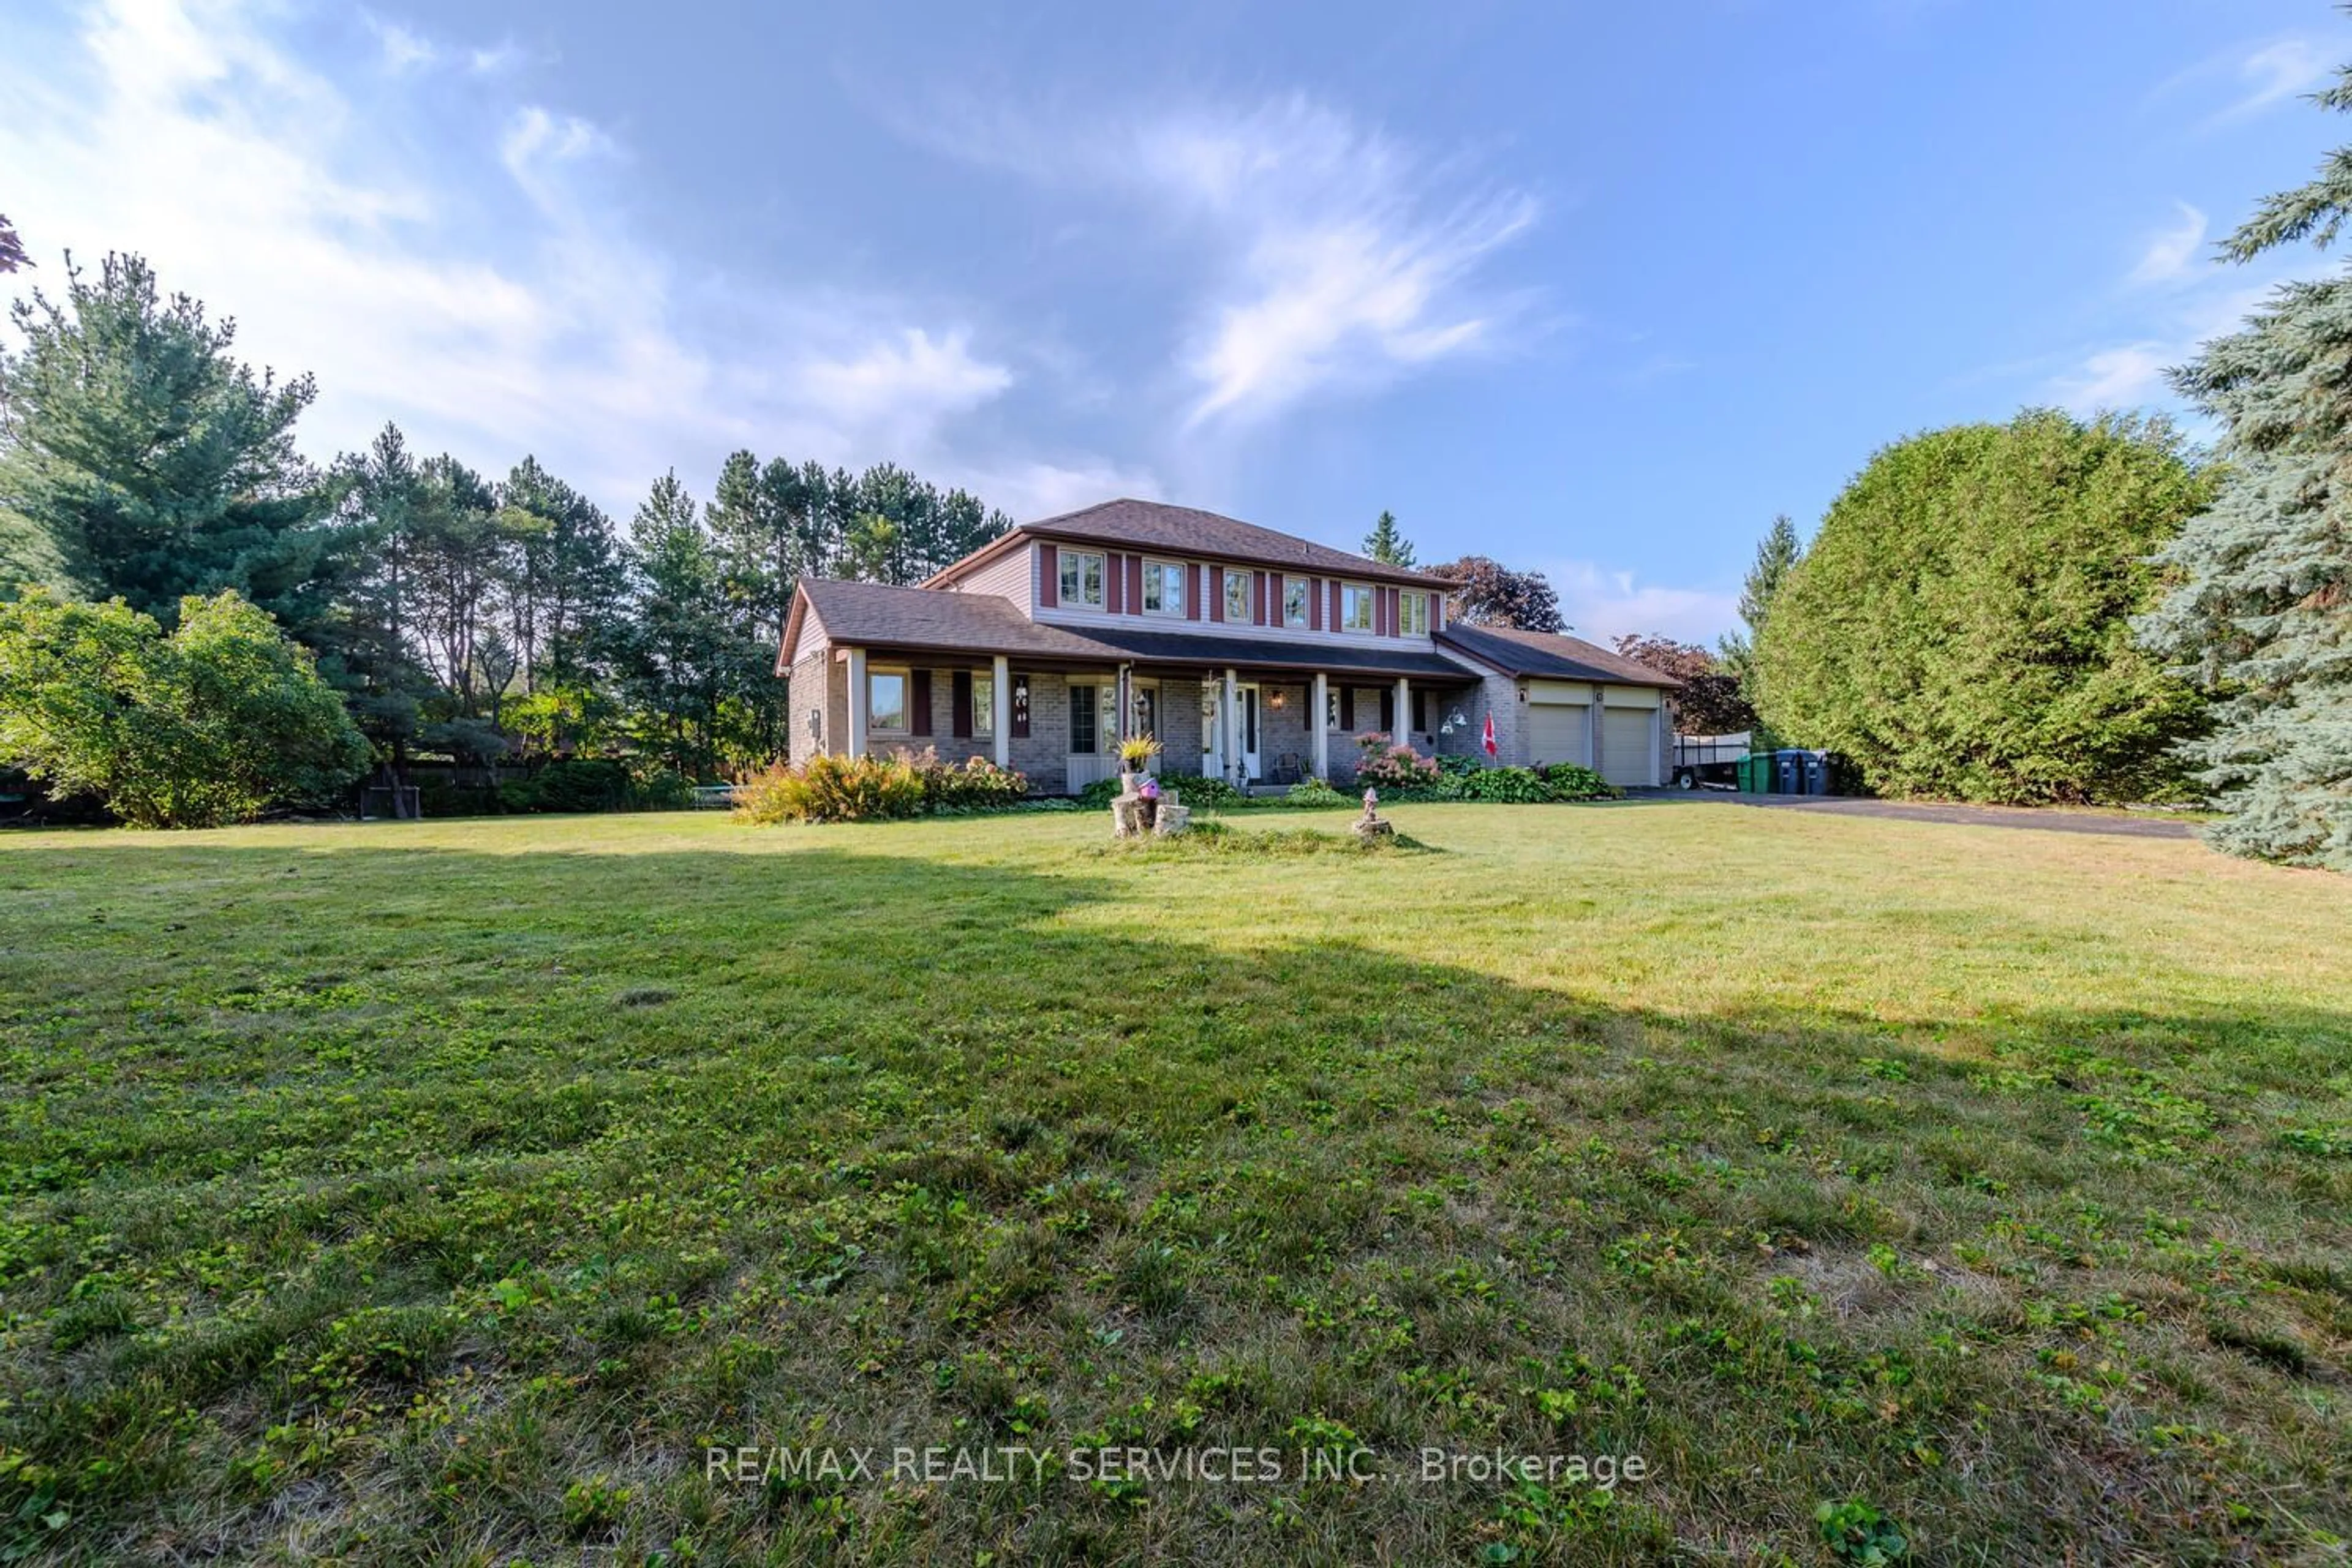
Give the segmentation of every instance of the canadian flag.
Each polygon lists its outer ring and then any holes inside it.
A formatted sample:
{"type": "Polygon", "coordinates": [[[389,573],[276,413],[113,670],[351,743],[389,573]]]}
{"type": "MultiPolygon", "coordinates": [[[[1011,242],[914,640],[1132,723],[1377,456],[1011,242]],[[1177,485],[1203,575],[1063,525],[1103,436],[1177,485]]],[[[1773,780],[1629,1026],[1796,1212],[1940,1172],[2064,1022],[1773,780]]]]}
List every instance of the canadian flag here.
{"type": "Polygon", "coordinates": [[[1491,759],[1497,755],[1498,750],[1492,714],[1486,716],[1483,735],[1483,747],[1491,759]]]}

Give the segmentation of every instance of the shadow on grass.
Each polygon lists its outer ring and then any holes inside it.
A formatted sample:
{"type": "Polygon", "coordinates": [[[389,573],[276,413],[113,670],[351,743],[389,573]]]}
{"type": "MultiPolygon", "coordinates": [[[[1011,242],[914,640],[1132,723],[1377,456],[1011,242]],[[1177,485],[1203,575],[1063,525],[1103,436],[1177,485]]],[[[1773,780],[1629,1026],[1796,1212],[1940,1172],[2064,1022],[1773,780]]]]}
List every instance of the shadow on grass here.
{"type": "Polygon", "coordinates": [[[2345,1416],[2305,1391],[2336,1378],[2352,1314],[2345,1161],[2283,1136],[2342,1124],[2349,1020],[2336,1014],[2067,1013],[1899,1026],[1806,1012],[1691,1016],[1614,1007],[1311,936],[1250,952],[1214,946],[1179,912],[1111,914],[1137,888],[1059,848],[1031,868],[850,851],[498,855],[372,843],[324,852],[160,841],[20,854],[9,878],[35,918],[1,952],[0,1306],[8,1315],[0,1502],[24,1543],[81,1562],[160,1552],[480,1560],[694,1544],[708,1560],[1467,1560],[1486,1548],[1630,1563],[1674,1550],[1805,1552],[1820,1499],[1866,1497],[1932,1548],[2011,1559],[2281,1552],[2348,1526],[2345,1416]],[[1378,1484],[723,1485],[702,1473],[702,1444],[1365,1445],[1405,1473],[1378,1484]],[[1421,1447],[1645,1455],[1655,1477],[1600,1503],[1590,1488],[1413,1479],[1421,1447]]]}

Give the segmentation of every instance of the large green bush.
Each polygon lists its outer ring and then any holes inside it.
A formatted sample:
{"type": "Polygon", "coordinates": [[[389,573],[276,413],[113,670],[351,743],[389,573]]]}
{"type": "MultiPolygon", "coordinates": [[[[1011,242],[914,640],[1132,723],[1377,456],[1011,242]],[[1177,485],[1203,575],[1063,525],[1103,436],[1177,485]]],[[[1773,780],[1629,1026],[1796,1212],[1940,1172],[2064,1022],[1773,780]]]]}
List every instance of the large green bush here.
{"type": "Polygon", "coordinates": [[[2000,426],[1961,426],[1903,440],[1881,451],[1836,500],[1804,558],[1785,578],[1757,645],[1766,721],[1777,733],[1847,754],[1880,793],[2021,804],[2145,800],[2179,793],[2182,773],[2170,750],[2202,721],[2200,698],[2134,643],[2129,618],[2154,602],[2159,583],[2148,562],[2212,496],[2213,475],[2190,468],[2168,426],[2110,417],[2088,424],[2043,409],[2000,426]]]}
{"type": "Polygon", "coordinates": [[[268,615],[233,592],[181,600],[179,624],[168,637],[155,620],[116,599],[99,605],[71,602],[33,587],[14,602],[0,604],[0,760],[62,792],[95,794],[125,823],[144,827],[197,827],[249,820],[272,806],[328,803],[365,769],[369,749],[306,651],[285,638],[268,615]]]}

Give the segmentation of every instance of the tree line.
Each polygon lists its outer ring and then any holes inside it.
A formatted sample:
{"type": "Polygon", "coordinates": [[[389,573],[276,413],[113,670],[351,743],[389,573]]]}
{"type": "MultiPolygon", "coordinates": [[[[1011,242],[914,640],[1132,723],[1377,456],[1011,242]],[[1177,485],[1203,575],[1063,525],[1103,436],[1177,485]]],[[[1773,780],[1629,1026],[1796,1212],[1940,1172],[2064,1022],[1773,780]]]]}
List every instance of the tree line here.
{"type": "Polygon", "coordinates": [[[364,450],[314,468],[297,452],[294,429],[317,392],[310,376],[280,381],[234,358],[235,327],[184,294],[166,295],[142,258],[110,254],[93,274],[68,263],[59,299],[37,292],[13,311],[24,346],[0,361],[0,583],[39,584],[70,600],[115,600],[170,629],[186,599],[234,591],[305,647],[383,764],[396,773],[421,750],[474,762],[627,749],[696,778],[767,761],[784,748],[784,694],[771,670],[795,584],[807,574],[915,583],[1008,529],[1006,514],[887,462],[859,472],[739,451],[726,459],[705,502],[671,472],[659,479],[625,527],[530,456],[496,479],[447,454],[418,455],[391,424],[364,450]]]}

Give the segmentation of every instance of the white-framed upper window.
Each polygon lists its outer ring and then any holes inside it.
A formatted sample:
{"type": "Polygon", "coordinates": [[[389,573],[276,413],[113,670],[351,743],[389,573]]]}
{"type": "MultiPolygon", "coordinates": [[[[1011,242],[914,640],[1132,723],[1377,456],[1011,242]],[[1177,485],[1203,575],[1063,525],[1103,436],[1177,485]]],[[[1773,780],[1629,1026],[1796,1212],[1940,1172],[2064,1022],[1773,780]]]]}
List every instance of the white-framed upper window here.
{"type": "Polygon", "coordinates": [[[1341,587],[1339,625],[1341,629],[1369,632],[1373,628],[1374,589],[1367,585],[1345,583],[1341,587]]]}
{"type": "Polygon", "coordinates": [[[868,668],[867,675],[868,728],[872,731],[904,733],[908,731],[910,679],[906,670],[868,668]]]}
{"type": "Polygon", "coordinates": [[[1399,600],[1399,630],[1405,636],[1427,636],[1430,631],[1429,596],[1423,592],[1408,591],[1401,594],[1399,600]]]}
{"type": "Polygon", "coordinates": [[[1185,567],[1178,563],[1147,560],[1142,568],[1144,609],[1148,613],[1179,616],[1185,614],[1185,567]]]}
{"type": "Polygon", "coordinates": [[[1284,586],[1283,624],[1287,627],[1305,628],[1310,625],[1310,598],[1312,584],[1307,579],[1286,576],[1284,586]]]}
{"type": "Polygon", "coordinates": [[[992,738],[994,715],[993,674],[974,672],[971,679],[971,727],[974,738],[992,738]]]}
{"type": "Polygon", "coordinates": [[[1101,552],[1064,551],[1059,557],[1059,596],[1061,604],[1100,608],[1104,605],[1105,555],[1101,552]]]}
{"type": "Polygon", "coordinates": [[[1252,620],[1252,573],[1244,570],[1225,569],[1223,573],[1223,616],[1227,622],[1245,623],[1252,620]]]}

